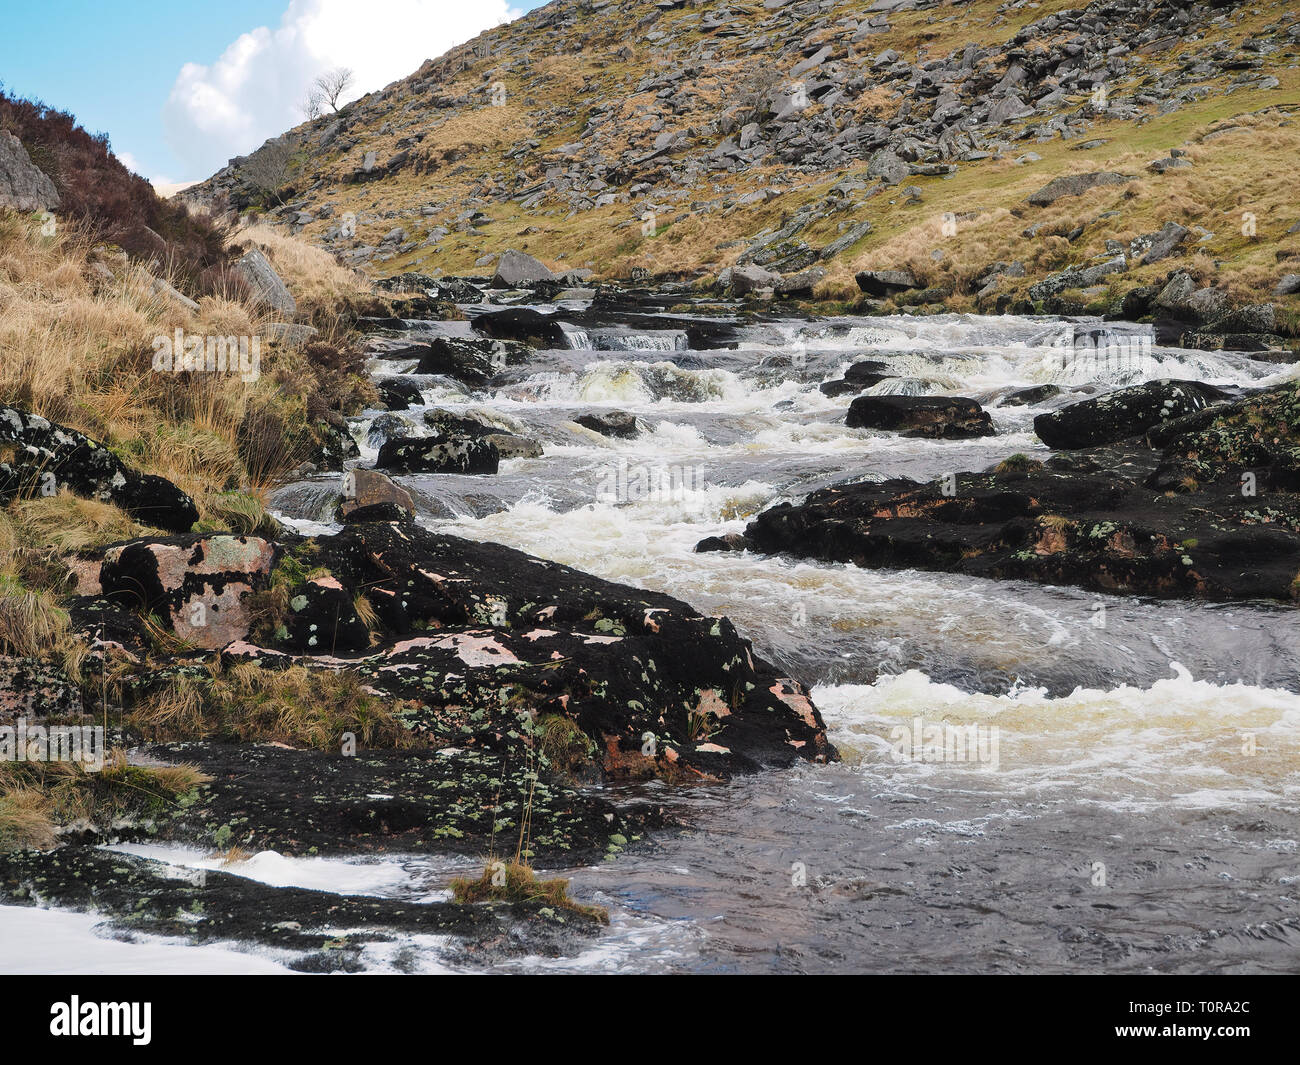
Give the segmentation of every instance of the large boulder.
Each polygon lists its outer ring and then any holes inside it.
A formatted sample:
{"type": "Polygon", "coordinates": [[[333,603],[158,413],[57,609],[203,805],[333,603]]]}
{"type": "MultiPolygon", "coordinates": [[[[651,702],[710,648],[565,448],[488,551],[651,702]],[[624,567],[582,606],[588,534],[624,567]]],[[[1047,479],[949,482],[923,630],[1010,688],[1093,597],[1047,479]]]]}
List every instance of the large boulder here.
{"type": "Polygon", "coordinates": [[[1028,203],[1038,206],[1049,206],[1062,197],[1079,195],[1098,187],[1123,184],[1135,180],[1132,176],[1111,172],[1096,172],[1085,174],[1059,176],[1026,198],[1028,203]]]}
{"type": "Polygon", "coordinates": [[[732,289],[736,294],[741,295],[767,290],[775,290],[782,280],[782,276],[754,263],[733,267],[730,276],[732,289]]]}
{"type": "Polygon", "coordinates": [[[898,430],[907,436],[943,439],[963,439],[991,435],[995,432],[990,417],[975,400],[963,397],[939,396],[860,396],[851,403],[845,423],[851,428],[898,430]]]}
{"type": "Polygon", "coordinates": [[[518,288],[544,281],[551,281],[555,279],[555,274],[540,261],[532,256],[518,250],[510,249],[502,254],[491,282],[493,288],[518,288]]]}
{"type": "Polygon", "coordinates": [[[104,599],[145,615],[155,615],[182,640],[195,647],[217,650],[246,635],[250,624],[248,596],[269,586],[275,548],[267,541],[258,537],[226,535],[192,535],[161,539],[142,539],[111,547],[103,552],[97,581],[104,599]]]}
{"type": "Polygon", "coordinates": [[[187,532],[200,517],[193,499],[167,479],[129,469],[105,445],[73,429],[53,423],[40,416],[10,407],[0,407],[0,492],[0,502],[22,495],[54,494],[61,490],[120,506],[143,524],[173,532],[187,532]]]}
{"type": "Polygon", "coordinates": [[[903,270],[865,270],[856,274],[856,281],[861,291],[876,298],[884,298],[902,293],[910,290],[924,287],[910,272],[903,270]]]}
{"type": "Polygon", "coordinates": [[[447,376],[475,388],[480,388],[488,383],[508,366],[526,362],[531,355],[531,349],[517,341],[476,338],[436,337],[420,351],[419,373],[447,376]]]}
{"type": "Polygon", "coordinates": [[[383,473],[376,470],[354,469],[343,475],[341,496],[337,509],[338,517],[345,522],[359,520],[371,514],[381,513],[411,517],[414,513],[414,502],[410,493],[383,473]]]}
{"type": "Polygon", "coordinates": [[[636,437],[641,430],[635,415],[619,410],[581,415],[575,419],[576,423],[604,436],[628,439],[636,437]]]}
{"type": "Polygon", "coordinates": [[[1158,380],[1114,391],[1106,395],[1082,401],[1036,417],[1034,423],[1035,433],[1050,447],[1057,449],[1074,449],[1112,443],[1139,436],[1165,420],[1180,417],[1226,398],[1226,394],[1213,386],[1189,381],[1158,380]]]}
{"type": "Polygon", "coordinates": [[[385,441],[381,447],[376,465],[380,468],[401,472],[475,474],[493,474],[498,473],[500,454],[495,445],[484,437],[465,434],[450,434],[422,438],[396,437],[385,441]]]}
{"type": "Polygon", "coordinates": [[[32,162],[25,148],[15,135],[5,130],[0,130],[0,206],[23,212],[54,210],[59,206],[60,200],[53,181],[32,162]]]}
{"type": "Polygon", "coordinates": [[[253,294],[254,301],[270,308],[280,315],[291,316],[297,312],[296,301],[270,262],[260,249],[252,248],[239,259],[234,268],[235,272],[248,284],[253,294]]]}

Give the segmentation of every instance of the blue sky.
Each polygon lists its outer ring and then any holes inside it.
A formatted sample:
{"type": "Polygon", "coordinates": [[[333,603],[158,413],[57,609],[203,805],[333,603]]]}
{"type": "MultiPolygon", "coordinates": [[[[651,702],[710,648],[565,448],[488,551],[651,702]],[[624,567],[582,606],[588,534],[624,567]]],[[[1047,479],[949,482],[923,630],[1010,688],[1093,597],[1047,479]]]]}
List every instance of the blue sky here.
{"type": "Polygon", "coordinates": [[[313,0],[222,0],[200,3],[164,3],[153,0],[50,0],[7,5],[0,40],[0,78],[7,90],[71,112],[91,132],[107,132],[118,155],[146,177],[163,183],[204,179],[231,155],[244,153],[302,119],[299,106],[315,74],[341,64],[357,70],[356,96],[410,73],[423,61],[507,18],[543,4],[544,0],[313,0]]]}

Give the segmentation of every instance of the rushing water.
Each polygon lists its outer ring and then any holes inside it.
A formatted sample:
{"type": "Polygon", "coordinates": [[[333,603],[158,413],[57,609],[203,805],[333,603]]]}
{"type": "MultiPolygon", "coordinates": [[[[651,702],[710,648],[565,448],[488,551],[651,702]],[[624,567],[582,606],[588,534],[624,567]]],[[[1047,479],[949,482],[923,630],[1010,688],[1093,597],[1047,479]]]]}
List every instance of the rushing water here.
{"type": "MultiPolygon", "coordinates": [[[[1237,355],[1154,349],[1141,327],[1033,319],[948,317],[773,322],[743,327],[736,348],[691,351],[685,331],[565,326],[566,346],[510,371],[502,388],[477,395],[441,378],[419,378],[427,403],[484,419],[545,444],[542,458],[504,461],[498,477],[403,477],[433,529],[500,542],[619,581],[668,592],[707,612],[730,615],[761,652],[811,685],[843,762],[761,774],[723,786],[671,793],[651,787],[694,828],[657,835],[598,867],[568,870],[576,894],[611,908],[613,929],[578,959],[521,961],[515,968],[592,971],[1293,971],[1300,960],[1300,623],[1294,610],[1267,604],[1170,603],[975,578],[692,551],[702,537],[738,531],[759,509],[845,478],[924,477],[986,467],[1014,452],[1043,451],[1031,429],[1034,414],[1091,393],[1149,378],[1178,377],[1244,387],[1295,373],[1237,355]],[[843,426],[849,397],[830,399],[816,387],[860,357],[883,358],[894,375],[871,391],[967,394],[989,407],[999,435],[971,442],[911,440],[843,426]],[[925,748],[899,750],[917,723],[976,727],[972,760],[935,760],[925,748]],[[635,412],[645,430],[634,440],[609,439],[574,424],[577,415],[605,409],[635,412]],[[1035,407],[999,405],[1012,390],[1051,381],[1067,391],[1035,407]],[[1081,349],[1072,338],[1088,331],[1123,344],[1123,358],[1081,349]]],[[[359,873],[353,863],[287,865],[271,856],[246,873],[278,881],[430,899],[445,880],[449,863],[415,858],[359,873]]],[[[282,494],[279,505],[292,517],[315,520],[334,486],[303,484],[282,494]]],[[[369,460],[395,422],[372,411],[356,427],[369,460]]],[[[438,943],[408,944],[402,967],[444,968],[438,943]]],[[[420,323],[416,331],[467,335],[467,323],[420,323]]],[[[411,432],[426,432],[419,408],[401,414],[411,432]]],[[[377,375],[410,368],[376,360],[377,375]]]]}

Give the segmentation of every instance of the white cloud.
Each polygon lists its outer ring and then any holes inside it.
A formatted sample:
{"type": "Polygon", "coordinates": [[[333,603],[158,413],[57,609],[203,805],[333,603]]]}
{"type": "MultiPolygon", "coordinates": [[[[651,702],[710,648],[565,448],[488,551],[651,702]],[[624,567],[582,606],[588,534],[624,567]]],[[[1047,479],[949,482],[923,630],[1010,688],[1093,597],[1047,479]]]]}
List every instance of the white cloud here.
{"type": "Polygon", "coordinates": [[[145,177],[153,185],[160,196],[170,196],[176,191],[196,182],[177,183],[164,175],[148,175],[146,170],[134,154],[128,151],[114,149],[113,154],[128,170],[137,175],[145,177]]]}
{"type": "Polygon", "coordinates": [[[246,153],[304,120],[300,107],[316,75],[342,65],[355,71],[355,81],[344,100],[354,99],[414,72],[421,63],[499,23],[519,15],[505,0],[291,0],[278,28],[258,27],[235,40],[211,66],[187,62],[179,73],[163,111],[167,142],[190,176],[203,179],[223,166],[230,157],[246,153]]]}

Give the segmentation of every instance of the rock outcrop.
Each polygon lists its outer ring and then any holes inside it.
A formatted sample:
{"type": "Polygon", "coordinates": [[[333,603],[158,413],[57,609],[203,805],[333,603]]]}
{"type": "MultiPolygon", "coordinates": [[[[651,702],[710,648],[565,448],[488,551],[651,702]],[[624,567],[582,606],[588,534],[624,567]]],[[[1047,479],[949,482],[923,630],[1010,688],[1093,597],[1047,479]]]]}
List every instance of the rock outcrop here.
{"type": "Polygon", "coordinates": [[[0,130],[0,207],[26,212],[43,211],[52,211],[58,208],[60,199],[53,181],[32,162],[28,153],[17,137],[7,130],[0,130]]]}
{"type": "Polygon", "coordinates": [[[192,499],[172,483],[156,475],[140,473],[127,467],[104,445],[75,430],[50,422],[41,416],[5,406],[0,409],[0,501],[7,501],[21,495],[52,495],[65,490],[84,497],[117,504],[143,524],[174,532],[187,532],[200,517],[192,499]]]}

